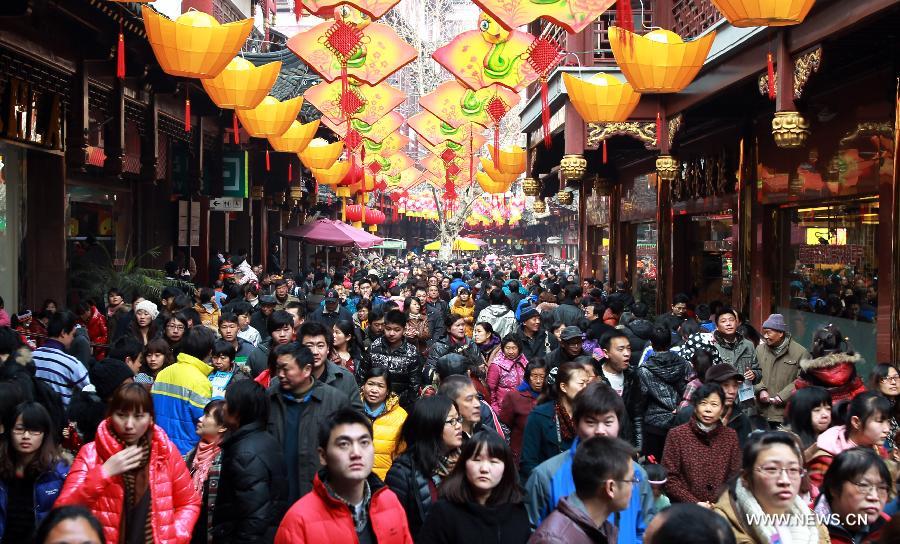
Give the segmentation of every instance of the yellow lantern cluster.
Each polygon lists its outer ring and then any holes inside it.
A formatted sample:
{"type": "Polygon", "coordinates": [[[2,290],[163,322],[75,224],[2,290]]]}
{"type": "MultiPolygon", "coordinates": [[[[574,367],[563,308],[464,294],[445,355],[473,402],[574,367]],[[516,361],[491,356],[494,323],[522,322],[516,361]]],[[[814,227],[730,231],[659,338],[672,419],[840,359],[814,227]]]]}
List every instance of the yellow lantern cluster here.
{"type": "Polygon", "coordinates": [[[225,109],[253,109],[264,99],[275,82],[280,71],[282,63],[278,61],[273,62],[257,67],[242,57],[235,57],[228,64],[223,71],[213,78],[200,80],[203,86],[212,101],[219,107],[225,109]]]}
{"type": "Polygon", "coordinates": [[[331,167],[323,169],[312,169],[313,176],[319,184],[335,187],[341,183],[341,182],[349,172],[351,165],[349,161],[336,161],[331,167]]]}
{"type": "Polygon", "coordinates": [[[238,110],[237,115],[242,125],[252,137],[265,137],[282,135],[290,128],[292,123],[296,120],[303,103],[303,97],[299,96],[295,98],[281,101],[271,96],[266,96],[255,108],[246,110],[238,110]]]}
{"type": "Polygon", "coordinates": [[[211,15],[198,11],[188,11],[173,21],[166,18],[147,6],[142,6],[142,15],[148,40],[162,69],[170,75],[203,79],[212,78],[221,73],[244,44],[253,27],[253,18],[220,25],[211,15]]]}
{"type": "Polygon", "coordinates": [[[321,170],[330,168],[337,161],[343,150],[343,142],[339,141],[333,143],[329,143],[325,140],[321,138],[314,138],[299,155],[301,161],[309,170],[321,170]]]}
{"type": "Polygon", "coordinates": [[[495,154],[495,150],[493,146],[489,144],[488,147],[489,153],[492,157],[496,157],[496,167],[499,172],[503,174],[516,175],[523,173],[527,166],[527,153],[525,149],[517,146],[502,146],[495,154]]]}
{"type": "Polygon", "coordinates": [[[683,41],[681,37],[670,31],[662,29],[654,30],[642,36],[614,26],[609,29],[610,42],[615,59],[629,83],[633,86],[634,90],[641,93],[671,93],[680,92],[695,78],[702,66],[710,50],[715,37],[715,32],[711,32],[695,40],[688,42],[683,41]]]}
{"type": "Polygon", "coordinates": [[[274,150],[278,152],[299,153],[305,149],[311,141],[319,127],[320,121],[316,120],[305,124],[295,120],[291,124],[287,131],[280,135],[272,135],[268,136],[268,140],[274,150]]]}
{"type": "Polygon", "coordinates": [[[622,122],[627,120],[637,106],[641,96],[627,81],[621,81],[617,78],[609,74],[601,72],[595,74],[587,80],[583,80],[572,75],[564,72],[562,76],[569,99],[583,120],[588,123],[615,122],[622,122]]]}
{"type": "Polygon", "coordinates": [[[805,19],[816,0],[712,0],[713,5],[736,27],[773,26],[786,26],[799,24],[805,19]]]}
{"type": "Polygon", "coordinates": [[[480,160],[481,165],[485,173],[493,180],[510,185],[518,178],[520,172],[514,173],[505,173],[498,169],[490,159],[482,157],[480,160]]]}

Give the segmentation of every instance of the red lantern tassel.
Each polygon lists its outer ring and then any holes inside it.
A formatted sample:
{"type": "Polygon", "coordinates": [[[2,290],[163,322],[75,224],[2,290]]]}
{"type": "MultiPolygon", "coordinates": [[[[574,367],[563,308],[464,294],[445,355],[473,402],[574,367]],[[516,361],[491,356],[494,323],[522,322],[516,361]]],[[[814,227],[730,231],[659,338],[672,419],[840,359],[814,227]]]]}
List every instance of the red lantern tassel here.
{"type": "Polygon", "coordinates": [[[189,96],[185,99],[185,115],[184,124],[186,132],[191,132],[191,106],[189,96]]]}
{"type": "Polygon", "coordinates": [[[774,65],[773,61],[773,57],[770,51],[767,55],[767,73],[768,95],[771,100],[775,100],[776,96],[775,77],[774,65]]]}
{"type": "Polygon", "coordinates": [[[302,4],[300,0],[294,0],[294,4],[293,11],[295,15],[297,23],[301,19],[302,9],[303,8],[302,4]]]}
{"type": "Polygon", "coordinates": [[[607,141],[603,139],[602,152],[602,160],[603,164],[606,164],[608,160],[607,147],[607,141]]]}
{"type": "Polygon", "coordinates": [[[292,177],[293,179],[292,172],[292,163],[289,163],[288,174],[288,184],[290,185],[292,182],[292,177]]]}
{"type": "Polygon", "coordinates": [[[550,133],[550,118],[549,95],[548,83],[546,76],[542,75],[540,79],[541,91],[542,115],[542,124],[544,145],[546,149],[550,149],[552,146],[552,141],[550,133]]]}
{"type": "Polygon", "coordinates": [[[494,146],[493,161],[496,168],[499,161],[499,148],[500,142],[499,138],[500,130],[499,122],[494,128],[494,139],[493,148],[494,146]]]}
{"type": "Polygon", "coordinates": [[[122,23],[120,21],[120,29],[118,37],[117,56],[117,78],[121,80],[125,78],[125,49],[123,27],[122,23]]]}
{"type": "Polygon", "coordinates": [[[270,152],[267,148],[265,158],[266,166],[266,170],[267,172],[271,170],[270,156],[270,152]]]}
{"type": "Polygon", "coordinates": [[[663,133],[661,115],[658,111],[656,121],[656,133],[657,147],[662,150],[662,137],[663,133]]]}
{"type": "MultiPolygon", "coordinates": [[[[630,32],[634,32],[634,17],[631,4],[631,0],[617,0],[616,5],[616,26],[630,32]]],[[[621,33],[622,38],[628,45],[630,42],[630,34],[621,33]]]]}
{"type": "Polygon", "coordinates": [[[240,143],[239,124],[238,118],[235,110],[233,113],[233,142],[236,146],[240,143]]]}

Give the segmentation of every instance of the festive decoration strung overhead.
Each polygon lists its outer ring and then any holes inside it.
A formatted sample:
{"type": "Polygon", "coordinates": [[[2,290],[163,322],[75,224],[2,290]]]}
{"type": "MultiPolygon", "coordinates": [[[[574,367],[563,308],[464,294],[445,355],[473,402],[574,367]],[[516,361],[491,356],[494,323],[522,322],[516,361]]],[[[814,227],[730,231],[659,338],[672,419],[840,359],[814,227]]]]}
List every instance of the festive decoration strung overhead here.
{"type": "Polygon", "coordinates": [[[322,113],[336,123],[344,122],[347,117],[361,120],[368,124],[372,124],[403,103],[407,98],[405,93],[385,82],[375,86],[363,84],[350,78],[347,92],[343,93],[340,83],[336,81],[329,83],[323,82],[310,87],[304,94],[305,99],[322,113]]]}
{"type": "Polygon", "coordinates": [[[413,166],[414,162],[409,156],[402,152],[398,152],[387,158],[377,154],[371,155],[367,154],[365,158],[367,168],[374,175],[378,176],[391,177],[398,176],[405,170],[413,166]],[[378,164],[377,170],[370,167],[374,164],[378,164]]]}
{"type": "Polygon", "coordinates": [[[563,73],[562,77],[569,99],[579,114],[586,123],[616,122],[622,122],[628,119],[637,106],[641,96],[627,81],[621,81],[614,76],[601,72],[595,74],[587,80],[583,80],[569,73],[563,73]]]}
{"type": "Polygon", "coordinates": [[[253,109],[265,98],[275,82],[282,65],[280,61],[271,62],[258,67],[239,56],[232,59],[225,68],[215,77],[201,80],[203,87],[211,99],[219,108],[228,109],[253,109]]]}
{"type": "MultiPolygon", "coordinates": [[[[377,143],[382,141],[390,135],[395,132],[403,125],[404,121],[403,115],[396,111],[392,111],[374,123],[370,125],[361,120],[353,119],[350,120],[350,127],[359,134],[363,138],[377,143]]],[[[343,138],[347,135],[347,123],[335,123],[326,117],[322,117],[322,121],[324,125],[343,138]]]]}
{"type": "Polygon", "coordinates": [[[148,6],[142,6],[141,11],[148,40],[163,71],[170,75],[203,79],[212,78],[220,73],[243,46],[253,27],[253,18],[220,25],[211,15],[198,11],[189,11],[181,15],[174,21],[167,19],[148,6]]]}
{"type": "Polygon", "coordinates": [[[530,34],[516,30],[506,30],[489,16],[482,13],[479,19],[479,29],[461,33],[449,43],[436,50],[432,56],[436,62],[445,68],[469,88],[476,90],[498,83],[517,92],[536,80],[541,75],[525,60],[526,54],[536,38],[530,34]]]}
{"type": "Polygon", "coordinates": [[[734,27],[779,26],[787,26],[799,24],[805,19],[816,0],[712,0],[713,4],[734,27]]]}
{"type": "Polygon", "coordinates": [[[610,43],[614,56],[624,75],[635,91],[642,93],[669,93],[680,92],[694,79],[705,61],[716,35],[714,31],[689,42],[684,42],[680,36],[667,30],[658,29],[641,36],[614,26],[609,29],[610,43]]]}
{"type": "Polygon", "coordinates": [[[499,170],[489,158],[481,157],[480,163],[485,173],[492,179],[496,181],[510,184],[516,180],[521,172],[511,173],[505,173],[499,170]]]}
{"type": "Polygon", "coordinates": [[[476,178],[477,182],[483,191],[490,194],[503,194],[508,191],[513,181],[508,181],[496,180],[494,179],[484,172],[476,172],[476,178]]]}
{"type": "Polygon", "coordinates": [[[470,137],[473,133],[473,126],[481,129],[480,125],[468,124],[455,128],[434,115],[426,111],[422,111],[407,120],[407,125],[421,137],[431,145],[437,145],[445,141],[449,140],[461,145],[468,145],[470,137]]]}
{"type": "Polygon", "coordinates": [[[494,98],[500,98],[508,108],[514,107],[519,101],[519,95],[509,88],[496,84],[474,91],[456,80],[452,80],[441,84],[433,91],[420,98],[419,103],[425,109],[454,128],[458,128],[470,122],[476,123],[486,128],[494,126],[496,121],[488,111],[488,106],[494,98]]]}
{"type": "Polygon", "coordinates": [[[298,121],[293,121],[287,131],[280,135],[274,135],[268,136],[268,140],[274,150],[278,152],[299,153],[303,151],[314,137],[320,123],[319,119],[309,123],[303,124],[298,121]]]}
{"type": "Polygon", "coordinates": [[[463,145],[457,144],[451,140],[447,140],[439,144],[434,146],[423,140],[419,143],[429,151],[437,156],[441,156],[445,149],[449,149],[455,152],[458,157],[462,159],[469,157],[472,154],[477,154],[481,148],[486,142],[486,138],[478,134],[474,134],[472,140],[471,147],[467,144],[463,145]]]}
{"type": "Polygon", "coordinates": [[[495,161],[494,165],[501,174],[517,175],[523,173],[527,166],[527,151],[521,147],[515,146],[505,146],[495,151],[494,146],[488,145],[489,153],[493,156],[497,156],[499,160],[495,161]]]}
{"type": "Polygon", "coordinates": [[[575,34],[580,32],[593,22],[613,5],[616,0],[520,0],[516,1],[502,0],[473,0],[473,2],[508,29],[518,28],[527,25],[539,18],[547,19],[564,28],[567,32],[575,34]]]}
{"type": "Polygon", "coordinates": [[[380,142],[376,142],[365,137],[363,142],[366,154],[373,153],[377,153],[384,157],[388,157],[406,148],[410,141],[408,137],[398,132],[394,132],[380,142]]]}
{"type": "Polygon", "coordinates": [[[367,18],[378,19],[399,2],[399,0],[302,0],[302,4],[312,13],[318,13],[327,12],[327,8],[336,8],[336,11],[346,8],[348,4],[360,10],[367,18]]]}
{"type": "Polygon", "coordinates": [[[338,142],[330,143],[321,138],[314,138],[298,156],[303,164],[310,170],[319,169],[325,169],[329,168],[335,163],[342,152],[344,147],[343,142],[338,142]]]}
{"type": "Polygon", "coordinates": [[[303,97],[299,96],[282,102],[271,96],[266,96],[254,109],[237,110],[237,115],[245,129],[252,137],[259,137],[278,136],[284,133],[290,128],[292,123],[296,120],[303,103],[303,97]]]}
{"type": "Polygon", "coordinates": [[[341,183],[349,171],[351,166],[349,161],[344,160],[340,161],[336,161],[330,168],[320,169],[313,168],[311,171],[314,177],[319,184],[335,187],[341,183]]]}

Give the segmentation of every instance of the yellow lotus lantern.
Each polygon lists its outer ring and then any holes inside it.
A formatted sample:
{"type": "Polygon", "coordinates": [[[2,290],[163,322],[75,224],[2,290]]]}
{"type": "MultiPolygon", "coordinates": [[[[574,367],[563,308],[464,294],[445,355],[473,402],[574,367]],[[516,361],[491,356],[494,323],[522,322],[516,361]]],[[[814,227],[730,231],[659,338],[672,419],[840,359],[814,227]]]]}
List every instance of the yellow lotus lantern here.
{"type": "Polygon", "coordinates": [[[304,165],[311,170],[320,170],[330,168],[335,162],[341,154],[343,150],[343,142],[339,141],[333,143],[329,143],[325,140],[321,138],[314,138],[303,151],[299,153],[299,158],[304,165]]]}
{"type": "MultiPolygon", "coordinates": [[[[351,165],[349,161],[336,161],[330,168],[322,169],[312,169],[312,173],[316,180],[320,184],[334,187],[341,183],[341,182],[349,172],[351,165]]],[[[347,195],[349,197],[349,191],[347,195]]]]}
{"type": "Polygon", "coordinates": [[[142,6],[141,11],[148,40],[162,69],[170,75],[203,79],[212,78],[222,72],[244,44],[253,27],[253,18],[220,25],[213,16],[199,11],[188,11],[173,21],[166,18],[147,6],[142,6]]]}
{"type": "Polygon", "coordinates": [[[775,26],[787,26],[799,24],[803,21],[815,3],[815,0],[711,0],[715,6],[734,27],[775,26]]]}
{"type": "Polygon", "coordinates": [[[481,165],[485,173],[492,179],[500,183],[504,183],[508,186],[518,178],[520,172],[514,173],[505,173],[498,169],[490,159],[482,157],[480,160],[481,165]]]}
{"type": "Polygon", "coordinates": [[[212,101],[219,107],[225,109],[251,109],[256,107],[266,96],[273,85],[280,71],[282,63],[278,60],[258,67],[249,61],[239,56],[231,60],[222,72],[213,78],[201,80],[203,86],[212,101]]]}
{"type": "Polygon", "coordinates": [[[303,103],[303,97],[299,96],[282,102],[271,96],[266,96],[255,108],[247,110],[237,110],[238,118],[245,129],[252,137],[265,137],[282,135],[290,128],[292,123],[296,120],[303,103]]]}
{"type": "Polygon", "coordinates": [[[476,180],[484,192],[491,194],[502,194],[508,191],[512,182],[498,181],[494,179],[484,172],[476,172],[476,180]]]}
{"type": "Polygon", "coordinates": [[[309,123],[304,124],[295,120],[291,124],[287,131],[280,135],[276,135],[268,136],[268,140],[274,150],[278,152],[299,153],[304,150],[313,138],[320,124],[320,120],[315,120],[309,123]]]}
{"type": "Polygon", "coordinates": [[[684,42],[681,37],[670,31],[662,29],[654,30],[642,36],[614,26],[609,29],[610,42],[615,59],[629,83],[633,86],[634,90],[641,93],[669,93],[680,92],[694,79],[702,66],[709,52],[715,37],[715,31],[689,42],[684,42]]]}
{"type": "Polygon", "coordinates": [[[525,149],[517,146],[504,146],[499,149],[497,155],[493,146],[488,144],[489,154],[493,157],[497,157],[496,167],[499,172],[505,174],[515,174],[517,178],[519,173],[524,172],[527,166],[527,153],[525,149]]]}
{"type": "Polygon", "coordinates": [[[622,122],[627,120],[638,104],[641,95],[626,81],[621,81],[617,78],[609,74],[600,72],[585,80],[564,72],[562,76],[569,99],[579,114],[586,123],[614,122],[622,122]]]}

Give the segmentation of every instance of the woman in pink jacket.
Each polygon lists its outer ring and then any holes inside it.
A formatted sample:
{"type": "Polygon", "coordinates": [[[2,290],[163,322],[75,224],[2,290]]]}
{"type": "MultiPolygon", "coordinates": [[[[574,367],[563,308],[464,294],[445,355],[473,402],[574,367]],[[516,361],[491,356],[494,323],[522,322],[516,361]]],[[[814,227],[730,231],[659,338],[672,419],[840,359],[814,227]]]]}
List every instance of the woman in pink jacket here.
{"type": "Polygon", "coordinates": [[[487,376],[487,385],[490,395],[490,404],[495,413],[501,413],[502,401],[506,394],[516,389],[522,382],[528,362],[522,352],[520,341],[515,333],[509,333],[502,339],[500,345],[501,349],[493,359],[488,369],[487,376]]]}
{"type": "Polygon", "coordinates": [[[190,542],[192,531],[200,510],[200,497],[195,491],[190,474],[178,450],[162,429],[154,424],[153,404],[149,391],[140,384],[128,383],[118,387],[108,405],[107,418],[98,426],[95,441],[82,446],[74,462],[56,505],[80,504],[88,508],[102,524],[106,541],[112,543],[125,542],[130,543],[181,544],[190,542]]]}

